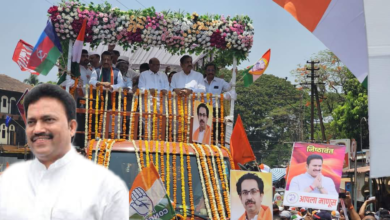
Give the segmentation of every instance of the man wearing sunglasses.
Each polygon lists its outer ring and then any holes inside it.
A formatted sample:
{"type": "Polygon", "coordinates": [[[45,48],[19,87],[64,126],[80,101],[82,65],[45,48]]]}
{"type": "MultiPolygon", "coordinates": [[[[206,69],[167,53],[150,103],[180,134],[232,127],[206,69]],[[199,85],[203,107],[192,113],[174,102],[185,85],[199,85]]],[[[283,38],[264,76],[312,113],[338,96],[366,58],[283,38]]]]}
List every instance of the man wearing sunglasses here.
{"type": "Polygon", "coordinates": [[[261,205],[264,195],[264,183],[260,177],[252,173],[248,173],[244,175],[237,181],[236,186],[237,192],[245,209],[245,213],[238,220],[272,220],[272,215],[270,210],[268,206],[261,205]]]}

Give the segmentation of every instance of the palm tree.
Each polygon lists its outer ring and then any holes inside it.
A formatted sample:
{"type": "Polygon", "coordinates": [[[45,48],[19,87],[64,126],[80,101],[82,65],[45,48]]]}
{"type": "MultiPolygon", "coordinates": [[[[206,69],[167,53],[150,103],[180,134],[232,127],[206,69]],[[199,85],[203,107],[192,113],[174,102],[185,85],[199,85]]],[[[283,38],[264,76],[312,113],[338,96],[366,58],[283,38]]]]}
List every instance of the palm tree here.
{"type": "Polygon", "coordinates": [[[33,86],[36,85],[41,84],[41,82],[39,82],[38,75],[35,75],[31,74],[29,78],[25,79],[24,79],[23,83],[29,84],[33,86]]]}

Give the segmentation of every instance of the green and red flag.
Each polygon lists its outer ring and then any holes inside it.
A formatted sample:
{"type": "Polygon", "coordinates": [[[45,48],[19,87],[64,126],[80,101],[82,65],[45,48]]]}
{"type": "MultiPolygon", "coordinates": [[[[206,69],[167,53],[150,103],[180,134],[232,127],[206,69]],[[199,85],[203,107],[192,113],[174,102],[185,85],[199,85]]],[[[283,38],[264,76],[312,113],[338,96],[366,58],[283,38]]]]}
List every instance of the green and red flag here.
{"type": "Polygon", "coordinates": [[[244,86],[247,87],[248,87],[254,82],[264,73],[268,66],[270,59],[271,49],[269,49],[262,57],[262,58],[253,65],[244,70],[243,74],[244,86]]]}
{"type": "Polygon", "coordinates": [[[165,188],[155,167],[151,162],[148,167],[143,168],[141,172],[137,175],[129,192],[130,204],[130,219],[154,219],[169,220],[176,216],[170,199],[166,192],[165,188]]]}
{"type": "Polygon", "coordinates": [[[47,75],[56,63],[58,58],[62,55],[62,48],[58,37],[53,27],[52,23],[48,20],[46,27],[40,37],[32,52],[28,63],[27,68],[37,72],[43,75],[47,75]]]}

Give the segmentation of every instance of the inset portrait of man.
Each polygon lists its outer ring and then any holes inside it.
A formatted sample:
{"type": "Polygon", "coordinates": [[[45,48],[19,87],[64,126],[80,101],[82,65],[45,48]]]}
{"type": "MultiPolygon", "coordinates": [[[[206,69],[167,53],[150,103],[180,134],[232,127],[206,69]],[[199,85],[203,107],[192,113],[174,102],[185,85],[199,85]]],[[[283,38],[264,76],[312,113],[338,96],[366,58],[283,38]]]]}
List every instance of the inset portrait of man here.
{"type": "Polygon", "coordinates": [[[323,157],[317,154],[313,154],[308,156],[306,160],[306,172],[297,176],[293,177],[290,184],[289,191],[293,191],[313,193],[327,194],[338,195],[338,193],[335,187],[335,183],[331,178],[327,177],[322,174],[323,164],[323,157]]]}
{"type": "Polygon", "coordinates": [[[193,130],[192,141],[195,142],[205,144],[211,144],[211,134],[212,114],[213,116],[212,110],[212,106],[202,103],[198,101],[195,101],[194,116],[193,130]]]}
{"type": "Polygon", "coordinates": [[[245,214],[244,212],[238,220],[272,220],[272,215],[269,207],[262,204],[264,196],[264,183],[262,179],[257,175],[253,173],[247,173],[239,178],[236,184],[236,189],[242,204],[245,209],[245,214]]]}

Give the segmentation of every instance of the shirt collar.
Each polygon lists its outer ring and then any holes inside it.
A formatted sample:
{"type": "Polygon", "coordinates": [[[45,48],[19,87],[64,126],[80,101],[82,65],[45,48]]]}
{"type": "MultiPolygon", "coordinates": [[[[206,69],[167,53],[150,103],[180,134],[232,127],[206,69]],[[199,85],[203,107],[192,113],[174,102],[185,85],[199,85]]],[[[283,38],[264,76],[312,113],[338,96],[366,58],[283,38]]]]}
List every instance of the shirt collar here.
{"type": "Polygon", "coordinates": [[[72,160],[77,156],[77,153],[73,146],[71,146],[71,149],[61,158],[57,160],[52,164],[50,165],[48,169],[46,169],[45,165],[40,162],[37,158],[34,159],[33,164],[33,165],[36,169],[41,171],[46,170],[54,170],[62,167],[69,163],[72,160]]]}
{"type": "MultiPolygon", "coordinates": [[[[204,78],[204,82],[206,82],[208,84],[207,76],[205,77],[204,78]]],[[[218,78],[214,76],[213,80],[212,79],[212,83],[214,81],[218,81],[215,79],[218,78]]]]}

